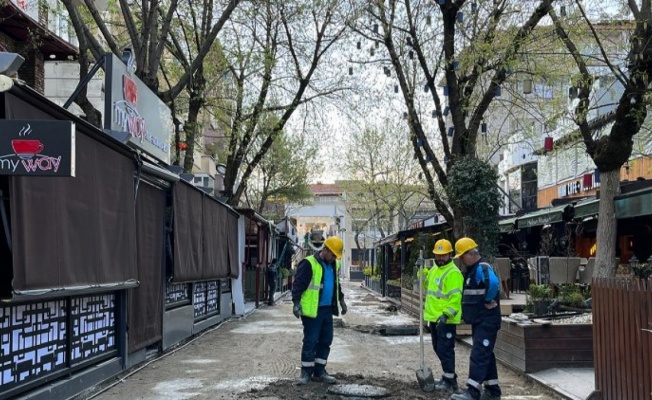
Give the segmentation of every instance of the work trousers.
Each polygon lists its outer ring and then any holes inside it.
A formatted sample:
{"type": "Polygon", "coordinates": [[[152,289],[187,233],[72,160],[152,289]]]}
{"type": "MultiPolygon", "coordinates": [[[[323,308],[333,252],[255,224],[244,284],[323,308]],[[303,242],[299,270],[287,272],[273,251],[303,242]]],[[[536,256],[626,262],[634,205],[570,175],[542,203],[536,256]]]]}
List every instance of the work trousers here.
{"type": "Polygon", "coordinates": [[[303,342],[301,354],[301,360],[302,368],[318,377],[324,372],[333,339],[333,318],[331,306],[319,307],[316,318],[311,318],[303,316],[301,318],[303,326],[303,342]]]}
{"type": "Polygon", "coordinates": [[[429,326],[431,334],[433,348],[441,363],[443,374],[443,378],[450,381],[456,380],[455,367],[455,354],[456,324],[443,324],[438,328],[436,322],[430,322],[429,326]]]}
{"type": "Polygon", "coordinates": [[[501,391],[498,385],[498,379],[496,361],[494,353],[494,347],[500,325],[491,320],[482,320],[472,326],[472,332],[473,344],[471,352],[470,363],[469,378],[466,385],[480,392],[482,382],[493,395],[499,395],[501,391]]]}
{"type": "Polygon", "coordinates": [[[274,296],[276,289],[276,279],[269,279],[268,282],[269,295],[268,298],[268,305],[273,305],[274,301],[274,296]]]}

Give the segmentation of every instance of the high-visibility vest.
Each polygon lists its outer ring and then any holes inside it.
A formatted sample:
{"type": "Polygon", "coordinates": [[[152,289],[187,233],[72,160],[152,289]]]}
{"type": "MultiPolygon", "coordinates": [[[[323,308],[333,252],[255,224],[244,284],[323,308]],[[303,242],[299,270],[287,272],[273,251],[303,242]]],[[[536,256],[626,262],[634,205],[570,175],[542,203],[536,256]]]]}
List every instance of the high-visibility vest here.
{"type": "Polygon", "coordinates": [[[427,288],[424,312],[424,321],[436,321],[443,313],[448,316],[447,324],[459,324],[461,320],[462,308],[462,290],[464,282],[464,278],[457,266],[451,261],[445,265],[440,267],[434,266],[429,270],[426,276],[427,288]]]}
{"type": "MultiPolygon", "coordinates": [[[[320,292],[323,286],[322,280],[323,272],[323,267],[313,255],[306,257],[306,260],[310,262],[312,271],[312,278],[306,290],[302,293],[300,303],[302,311],[302,315],[307,317],[316,318],[318,309],[320,292]]],[[[334,276],[335,280],[333,296],[336,301],[338,311],[339,309],[338,287],[339,283],[338,275],[339,273],[339,264],[335,263],[335,267],[334,276]]]]}

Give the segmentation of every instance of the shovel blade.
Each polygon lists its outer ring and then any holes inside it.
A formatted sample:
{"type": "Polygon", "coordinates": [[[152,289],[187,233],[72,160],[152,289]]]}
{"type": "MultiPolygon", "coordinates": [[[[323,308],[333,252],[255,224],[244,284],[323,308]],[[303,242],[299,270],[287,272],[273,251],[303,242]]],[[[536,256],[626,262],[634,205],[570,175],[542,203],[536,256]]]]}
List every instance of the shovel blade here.
{"type": "Polygon", "coordinates": [[[416,374],[417,380],[421,389],[426,392],[433,392],[435,388],[435,382],[434,378],[433,373],[430,367],[423,366],[416,370],[416,374]]]}

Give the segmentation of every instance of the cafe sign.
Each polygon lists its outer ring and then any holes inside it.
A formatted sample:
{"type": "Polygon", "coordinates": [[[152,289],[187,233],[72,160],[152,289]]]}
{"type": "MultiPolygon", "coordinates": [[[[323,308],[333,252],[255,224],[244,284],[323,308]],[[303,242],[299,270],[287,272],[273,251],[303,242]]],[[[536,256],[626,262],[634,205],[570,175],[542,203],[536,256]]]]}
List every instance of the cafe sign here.
{"type": "Polygon", "coordinates": [[[47,120],[0,120],[0,175],[25,176],[42,176],[75,177],[75,124],[71,121],[47,120]]]}
{"type": "Polygon", "coordinates": [[[126,64],[113,54],[107,54],[105,109],[105,128],[116,131],[129,133],[129,144],[166,163],[170,162],[170,148],[171,134],[173,130],[172,118],[170,109],[134,74],[133,55],[128,59],[126,64]]]}

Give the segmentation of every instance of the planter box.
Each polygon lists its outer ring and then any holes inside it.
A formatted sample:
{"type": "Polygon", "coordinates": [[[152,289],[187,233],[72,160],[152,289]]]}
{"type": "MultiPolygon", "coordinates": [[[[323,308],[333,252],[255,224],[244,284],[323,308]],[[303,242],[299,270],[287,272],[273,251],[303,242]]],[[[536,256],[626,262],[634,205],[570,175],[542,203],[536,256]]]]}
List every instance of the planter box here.
{"type": "Polygon", "coordinates": [[[497,339],[494,352],[497,359],[517,370],[528,373],[535,372],[550,368],[563,367],[593,368],[593,336],[592,325],[588,324],[549,325],[535,324],[521,326],[514,322],[503,321],[497,339]]]}

